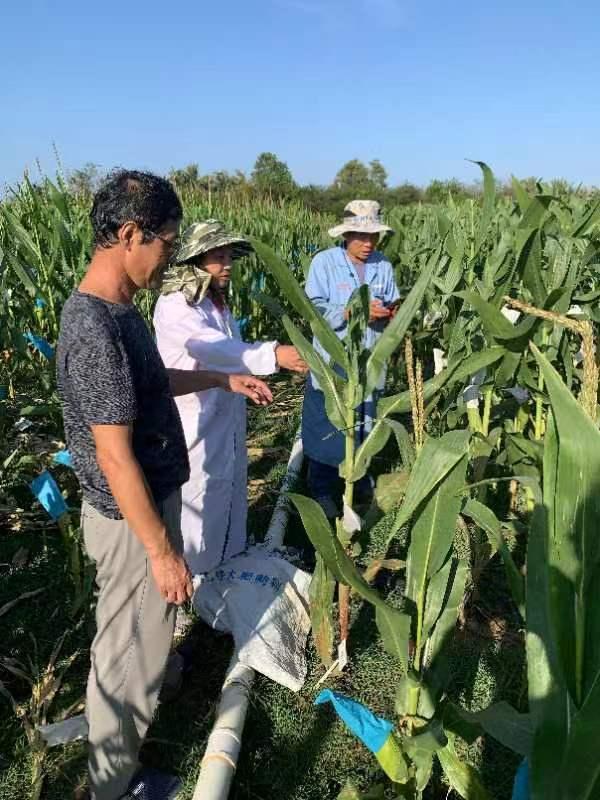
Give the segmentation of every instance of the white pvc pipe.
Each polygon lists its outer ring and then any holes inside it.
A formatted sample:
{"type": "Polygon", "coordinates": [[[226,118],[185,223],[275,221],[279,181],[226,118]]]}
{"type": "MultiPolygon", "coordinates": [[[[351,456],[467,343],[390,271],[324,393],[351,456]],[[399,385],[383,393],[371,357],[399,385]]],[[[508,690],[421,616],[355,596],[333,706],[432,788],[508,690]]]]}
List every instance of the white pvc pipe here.
{"type": "MultiPolygon", "coordinates": [[[[227,800],[238,760],[250,693],[255,674],[253,670],[239,662],[237,653],[234,653],[225,678],[214,724],[207,745],[194,795],[192,800],[227,800]]],[[[286,474],[282,482],[277,500],[265,538],[265,543],[268,549],[275,549],[282,546],[289,512],[289,501],[287,493],[297,479],[302,466],[303,458],[302,440],[298,431],[288,462],[286,474]]]]}

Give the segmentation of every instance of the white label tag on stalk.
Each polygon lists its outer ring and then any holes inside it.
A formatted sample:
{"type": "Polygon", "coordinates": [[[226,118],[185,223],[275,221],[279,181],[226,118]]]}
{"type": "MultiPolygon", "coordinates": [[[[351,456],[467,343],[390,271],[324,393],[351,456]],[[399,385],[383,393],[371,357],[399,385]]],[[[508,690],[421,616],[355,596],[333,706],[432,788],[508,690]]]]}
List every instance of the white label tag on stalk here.
{"type": "Polygon", "coordinates": [[[340,671],[344,670],[348,663],[347,642],[345,638],[338,646],[338,667],[340,671]]]}
{"type": "Polygon", "coordinates": [[[23,417],[22,417],[12,426],[19,432],[23,432],[29,429],[34,424],[30,421],[23,417]]]}
{"type": "Polygon", "coordinates": [[[506,305],[501,308],[502,315],[514,325],[520,318],[521,314],[517,309],[513,309],[506,305]]]}
{"type": "Polygon", "coordinates": [[[351,535],[361,530],[361,519],[351,507],[344,503],[343,518],[343,525],[345,532],[351,535]]]}
{"type": "Polygon", "coordinates": [[[474,384],[471,384],[464,389],[462,394],[462,398],[468,408],[478,408],[479,406],[480,392],[478,386],[474,384]]]}
{"type": "Polygon", "coordinates": [[[433,348],[434,364],[434,372],[437,376],[443,369],[447,367],[448,363],[448,359],[445,355],[445,351],[438,348],[433,348]]]}

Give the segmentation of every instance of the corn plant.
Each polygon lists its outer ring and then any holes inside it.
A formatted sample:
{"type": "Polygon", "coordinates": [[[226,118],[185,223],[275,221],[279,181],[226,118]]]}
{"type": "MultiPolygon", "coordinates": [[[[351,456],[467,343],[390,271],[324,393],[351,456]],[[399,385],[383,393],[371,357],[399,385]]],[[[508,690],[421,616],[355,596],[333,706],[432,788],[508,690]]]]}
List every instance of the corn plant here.
{"type": "Polygon", "coordinates": [[[0,680],[0,695],[8,702],[17,718],[22,724],[30,750],[31,768],[30,784],[31,788],[30,800],[40,800],[44,783],[44,763],[47,751],[47,746],[39,729],[48,724],[50,711],[60,691],[65,674],[80,653],[76,651],[69,656],[61,659],[61,653],[66,638],[69,631],[65,631],[58,639],[46,664],[40,662],[37,643],[32,636],[32,655],[22,660],[5,657],[0,658],[0,668],[29,685],[30,697],[26,702],[17,701],[2,680],[0,680]]]}
{"type": "MultiPolygon", "coordinates": [[[[365,399],[369,398],[380,383],[388,360],[401,342],[417,311],[438,264],[438,252],[432,253],[428,264],[397,313],[371,351],[363,347],[364,334],[368,321],[369,300],[367,286],[354,293],[348,306],[349,322],[345,340],[340,340],[308,298],[285,264],[262,242],[253,239],[255,250],[277,281],[288,301],[310,326],[314,335],[330,356],[330,363],[324,359],[287,315],[283,313],[283,324],[290,338],[317,378],[324,394],[327,414],[334,427],[344,434],[345,458],[340,467],[340,474],[345,483],[343,514],[336,520],[336,536],[348,551],[355,549],[353,540],[363,525],[354,508],[354,484],[366,474],[373,457],[384,447],[393,431],[402,439],[403,429],[392,419],[392,415],[403,413],[411,409],[411,389],[384,399],[379,403],[376,417],[362,443],[357,444],[357,427],[359,423],[356,410],[365,399]]],[[[315,631],[321,657],[325,663],[329,663],[332,628],[328,610],[333,592],[333,578],[324,564],[318,562],[313,587],[315,631]]],[[[441,374],[423,384],[423,402],[429,400],[445,386],[461,382],[473,371],[495,362],[504,355],[504,349],[497,347],[472,355],[469,359],[449,365],[441,374]]],[[[340,635],[343,643],[348,636],[348,587],[340,586],[340,635]]]]}
{"type": "Polygon", "coordinates": [[[384,763],[386,773],[403,797],[420,798],[431,777],[435,759],[439,762],[450,785],[464,798],[483,798],[488,797],[475,771],[458,757],[454,744],[454,732],[444,722],[447,649],[457,618],[464,591],[468,567],[465,560],[454,556],[452,546],[468,467],[470,435],[468,431],[447,432],[441,439],[427,439],[413,466],[396,523],[396,529],[410,522],[411,531],[406,563],[406,581],[403,605],[399,608],[390,604],[366,581],[352,561],[339,537],[332,535],[331,527],[319,505],[311,499],[300,495],[292,495],[309,537],[328,568],[339,582],[346,585],[375,608],[376,621],[384,646],[400,663],[404,674],[396,693],[396,720],[393,752],[387,754],[384,763]]]}
{"type": "Polygon", "coordinates": [[[443,728],[444,688],[443,651],[454,627],[464,592],[468,564],[452,556],[452,547],[469,461],[470,432],[454,430],[437,439],[425,437],[422,424],[410,474],[403,490],[404,498],[385,549],[402,528],[411,523],[411,542],[407,552],[404,607],[394,608],[364,578],[372,578],[385,562],[386,551],[362,575],[352,560],[354,535],[365,526],[353,507],[353,484],[365,474],[373,458],[398,426],[391,416],[417,407],[417,416],[424,416],[424,403],[453,383],[463,383],[473,371],[503,359],[507,350],[497,346],[448,366],[437,376],[381,401],[371,430],[358,447],[356,441],[356,407],[374,390],[389,358],[405,335],[437,266],[437,252],[431,255],[428,269],[424,271],[372,352],[364,349],[362,343],[368,319],[368,290],[364,286],[350,299],[348,331],[344,340],[340,341],[308,299],[291,274],[270,249],[255,240],[255,249],[278,281],[282,290],[328,353],[332,361],[326,362],[286,314],[283,318],[284,327],[317,378],[324,393],[327,413],[333,425],[344,434],[346,450],[340,473],[345,482],[344,511],[332,527],[317,502],[301,495],[291,495],[318,555],[312,590],[314,635],[323,661],[329,663],[333,635],[328,606],[332,604],[334,580],[339,584],[340,636],[343,644],[348,632],[348,600],[351,590],[375,607],[377,625],[386,648],[399,660],[405,674],[397,695],[397,750],[390,778],[406,788],[406,796],[419,797],[429,780],[436,756],[452,785],[466,797],[485,796],[476,775],[455,754],[452,731],[443,728]]]}
{"type": "Polygon", "coordinates": [[[598,617],[597,589],[600,554],[596,533],[600,519],[600,507],[598,483],[600,432],[585,406],[585,397],[578,403],[547,358],[535,347],[533,352],[543,374],[551,408],[543,454],[543,493],[534,509],[527,551],[526,604],[525,608],[529,704],[528,714],[520,714],[503,703],[468,718],[504,744],[528,759],[531,800],[553,799],[592,800],[600,793],[600,749],[597,729],[600,665],[597,645],[598,617]]]}

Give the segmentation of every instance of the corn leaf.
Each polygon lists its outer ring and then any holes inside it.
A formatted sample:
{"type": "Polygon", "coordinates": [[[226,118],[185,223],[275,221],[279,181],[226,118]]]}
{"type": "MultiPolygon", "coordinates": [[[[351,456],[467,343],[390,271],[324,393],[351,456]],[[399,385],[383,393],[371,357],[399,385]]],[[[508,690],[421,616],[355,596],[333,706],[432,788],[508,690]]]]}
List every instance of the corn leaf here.
{"type": "Polygon", "coordinates": [[[374,346],[367,363],[367,378],[364,392],[367,397],[378,384],[381,375],[389,358],[401,343],[415,315],[419,309],[426,291],[439,265],[440,249],[438,248],[432,255],[407,297],[402,301],[396,314],[374,346]]]}
{"type": "Polygon", "coordinates": [[[404,668],[407,666],[410,628],[410,616],[390,607],[377,592],[363,578],[333,532],[321,507],[312,499],[293,493],[288,496],[297,508],[308,536],[316,550],[320,553],[326,565],[338,581],[349,586],[376,608],[376,620],[386,650],[396,657],[404,668]]]}
{"type": "Polygon", "coordinates": [[[431,664],[432,671],[439,675],[443,668],[438,668],[440,657],[456,625],[460,608],[463,601],[468,573],[468,565],[465,559],[461,559],[456,566],[454,573],[450,575],[449,584],[450,588],[446,590],[443,609],[426,643],[425,654],[426,661],[431,664]]]}
{"type": "Polygon", "coordinates": [[[411,518],[419,506],[444,479],[447,475],[466,454],[470,435],[469,431],[450,431],[439,439],[427,439],[412,468],[403,503],[399,511],[392,529],[387,538],[387,547],[398,532],[411,518]]]}
{"type": "Polygon", "coordinates": [[[3,204],[2,213],[13,236],[16,244],[24,250],[29,261],[37,265],[40,257],[39,251],[31,235],[7,206],[3,204]]]}
{"type": "MultiPolygon", "coordinates": [[[[416,605],[425,604],[429,583],[434,575],[443,567],[453,542],[461,500],[460,491],[465,482],[468,459],[467,453],[469,439],[463,436],[461,441],[462,451],[457,452],[459,457],[443,477],[416,516],[412,528],[407,560],[407,571],[405,593],[416,605]]],[[[440,587],[442,599],[446,589],[445,585],[440,587]]]]}
{"type": "Polygon", "coordinates": [[[354,468],[351,475],[347,475],[344,465],[339,473],[344,477],[353,482],[360,480],[366,473],[370,465],[372,458],[380,452],[386,444],[392,431],[391,427],[384,421],[377,421],[362,444],[358,448],[354,456],[354,468]]]}
{"type": "Polygon", "coordinates": [[[378,507],[384,514],[389,512],[400,503],[405,493],[407,483],[409,478],[409,473],[405,470],[402,471],[379,475],[377,479],[375,490],[375,499],[378,507]]]}
{"type": "Polygon", "coordinates": [[[521,237],[522,245],[519,252],[517,274],[521,275],[524,284],[531,294],[535,305],[542,306],[548,294],[548,288],[545,284],[542,269],[542,248],[541,233],[538,228],[531,234],[526,233],[521,237]]]}
{"type": "Polygon", "coordinates": [[[551,202],[554,198],[549,195],[536,195],[530,199],[519,224],[519,229],[535,229],[539,228],[547,212],[551,202]]]}
{"type": "Polygon", "coordinates": [[[524,214],[532,199],[518,179],[512,176],[511,183],[516,202],[522,214],[524,214]]]}
{"type": "MultiPolygon", "coordinates": [[[[466,358],[455,361],[433,378],[424,383],[424,402],[430,401],[442,388],[463,382],[481,369],[499,361],[505,355],[506,351],[503,347],[492,347],[483,351],[472,354],[466,358]]],[[[392,414],[408,413],[411,408],[410,392],[408,390],[401,393],[383,398],[378,402],[378,418],[386,417],[392,414]]]]}
{"type": "Polygon", "coordinates": [[[478,501],[470,498],[463,508],[462,513],[473,520],[486,534],[492,547],[500,553],[505,569],[508,583],[514,600],[523,618],[525,618],[525,584],[524,579],[515,564],[502,533],[501,523],[497,518],[493,511],[478,501]]]}
{"type": "Polygon", "coordinates": [[[319,383],[320,388],[324,395],[326,411],[333,426],[339,430],[343,430],[346,426],[345,417],[345,408],[341,391],[341,379],[325,361],[317,350],[312,345],[290,319],[286,314],[282,320],[286,331],[300,355],[307,364],[319,383]]]}
{"type": "Polygon", "coordinates": [[[564,795],[575,800],[593,800],[600,795],[600,749],[598,745],[598,721],[600,717],[600,681],[598,681],[588,695],[584,704],[573,720],[567,747],[560,772],[564,795]]]}
{"type": "Polygon", "coordinates": [[[276,280],[285,296],[301,317],[309,322],[315,336],[334,361],[342,367],[348,369],[348,359],[346,351],[342,343],[335,333],[309,299],[289,268],[270,247],[252,236],[251,241],[257,255],[263,262],[276,280]]]}
{"type": "Polygon", "coordinates": [[[9,251],[5,251],[5,258],[10,266],[21,282],[24,288],[32,298],[34,297],[38,291],[37,286],[30,272],[29,268],[20,262],[19,258],[9,251]]]}
{"type": "Polygon", "coordinates": [[[492,800],[481,783],[475,770],[466,762],[459,759],[454,748],[454,736],[448,732],[448,743],[445,748],[440,749],[436,753],[449,784],[464,800],[492,800]]]}
{"type": "Polygon", "coordinates": [[[475,242],[475,253],[479,252],[489,231],[495,206],[495,181],[492,171],[486,163],[481,161],[471,161],[481,168],[483,175],[483,204],[475,242]]]}
{"type": "Polygon", "coordinates": [[[577,707],[581,707],[587,694],[600,678],[600,612],[594,602],[597,598],[598,569],[600,564],[600,539],[597,534],[600,517],[600,431],[566,387],[548,359],[533,345],[533,351],[546,383],[556,428],[557,444],[555,449],[551,438],[547,444],[544,461],[544,502],[549,527],[548,546],[552,622],[560,663],[571,698],[577,707]]]}
{"type": "Polygon", "coordinates": [[[317,554],[315,570],[311,581],[309,593],[310,605],[310,612],[313,637],[317,651],[322,663],[327,667],[331,665],[334,639],[333,602],[335,587],[335,580],[325,564],[321,556],[317,554]]]}
{"type": "Polygon", "coordinates": [[[448,584],[454,564],[451,558],[448,558],[441,568],[432,576],[428,586],[423,624],[423,636],[427,637],[433,628],[439,617],[443,606],[446,595],[448,584]]]}
{"type": "Polygon", "coordinates": [[[530,714],[520,713],[504,700],[492,705],[487,708],[477,712],[469,712],[456,706],[457,713],[469,723],[478,726],[495,739],[506,747],[525,757],[530,756],[533,742],[533,722],[530,714]]]}
{"type": "MultiPolygon", "coordinates": [[[[548,514],[542,505],[537,505],[534,511],[530,528],[527,557],[528,572],[527,579],[527,634],[526,639],[529,706],[535,729],[531,758],[531,790],[532,800],[563,800],[556,776],[565,751],[571,703],[560,673],[550,610],[550,580],[548,566],[548,514]]],[[[549,427],[546,437],[546,446],[556,451],[556,439],[549,427]],[[554,437],[554,442],[549,441],[549,437],[554,437]]]]}
{"type": "Polygon", "coordinates": [[[583,211],[574,222],[570,235],[574,238],[585,236],[596,225],[600,222],[600,199],[592,203],[591,206],[583,211]]]}

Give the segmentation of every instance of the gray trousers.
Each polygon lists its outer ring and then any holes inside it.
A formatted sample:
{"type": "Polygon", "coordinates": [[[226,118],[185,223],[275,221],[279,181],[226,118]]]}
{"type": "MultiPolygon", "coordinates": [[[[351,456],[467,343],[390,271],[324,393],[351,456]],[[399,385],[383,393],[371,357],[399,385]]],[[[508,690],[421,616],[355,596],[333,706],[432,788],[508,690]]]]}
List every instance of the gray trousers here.
{"type": "MultiPolygon", "coordinates": [[[[91,667],[87,688],[86,712],[89,728],[89,781],[93,800],[117,800],[126,790],[138,766],[138,753],[155,710],[173,637],[176,607],[167,603],[158,591],[145,549],[124,520],[110,520],[84,502],[82,509],[82,521],[85,547],[89,556],[96,564],[96,580],[99,590],[96,614],[97,630],[91,649],[91,667]]],[[[180,525],[181,507],[181,492],[176,492],[158,506],[173,545],[179,553],[183,548],[180,525]]]]}

